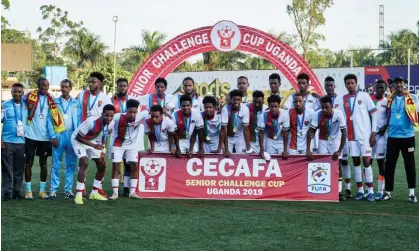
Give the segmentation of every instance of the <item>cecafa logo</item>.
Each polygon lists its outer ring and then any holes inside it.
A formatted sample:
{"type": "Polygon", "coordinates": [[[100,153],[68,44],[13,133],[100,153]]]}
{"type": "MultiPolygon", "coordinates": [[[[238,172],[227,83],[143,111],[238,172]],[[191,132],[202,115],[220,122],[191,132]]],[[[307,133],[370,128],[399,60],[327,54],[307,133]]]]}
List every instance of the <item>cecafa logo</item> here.
{"type": "Polygon", "coordinates": [[[230,21],[221,21],[213,26],[211,33],[211,40],[216,49],[220,51],[226,52],[234,50],[240,44],[241,38],[241,33],[239,27],[234,23],[230,21]]]}

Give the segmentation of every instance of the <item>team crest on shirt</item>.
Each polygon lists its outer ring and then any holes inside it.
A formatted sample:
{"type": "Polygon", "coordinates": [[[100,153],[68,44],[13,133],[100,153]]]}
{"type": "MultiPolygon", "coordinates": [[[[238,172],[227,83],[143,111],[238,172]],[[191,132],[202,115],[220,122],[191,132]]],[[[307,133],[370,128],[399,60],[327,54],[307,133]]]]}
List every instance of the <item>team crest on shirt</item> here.
{"type": "Polygon", "coordinates": [[[166,133],[166,129],[162,129],[162,133],[166,133]]]}
{"type": "Polygon", "coordinates": [[[358,100],[358,104],[361,105],[362,104],[362,100],[358,100]]]}
{"type": "Polygon", "coordinates": [[[334,108],[338,108],[338,106],[340,105],[336,104],[335,103],[334,108]]]}
{"type": "Polygon", "coordinates": [[[102,101],[98,101],[98,107],[101,107],[102,103],[102,101]]]}
{"type": "Polygon", "coordinates": [[[381,107],[386,108],[388,107],[384,104],[382,104],[381,107]]]}
{"type": "Polygon", "coordinates": [[[338,120],[336,120],[332,123],[334,124],[338,123],[338,120]]]}
{"type": "Polygon", "coordinates": [[[310,122],[306,120],[305,122],[304,120],[304,124],[306,127],[309,123],[310,122]]]}
{"type": "Polygon", "coordinates": [[[191,123],[195,123],[195,120],[192,120],[191,123]]]}
{"type": "Polygon", "coordinates": [[[311,100],[307,100],[308,103],[313,103],[313,101],[311,100]]]}

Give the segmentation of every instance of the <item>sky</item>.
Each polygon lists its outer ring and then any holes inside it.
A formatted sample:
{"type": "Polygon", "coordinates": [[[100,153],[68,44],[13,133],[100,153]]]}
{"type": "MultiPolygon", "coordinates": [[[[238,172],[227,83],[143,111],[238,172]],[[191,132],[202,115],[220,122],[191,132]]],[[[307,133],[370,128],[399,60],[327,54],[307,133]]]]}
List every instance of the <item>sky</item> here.
{"type": "MultiPolygon", "coordinates": [[[[168,40],[186,31],[204,26],[211,26],[221,20],[230,20],[237,24],[250,26],[268,32],[278,32],[296,33],[295,26],[286,12],[286,6],[292,0],[260,0],[256,1],[242,0],[213,0],[209,1],[185,0],[151,0],[147,1],[139,0],[74,0],[70,1],[36,0],[10,0],[11,8],[1,13],[7,18],[12,28],[30,31],[33,37],[37,36],[36,30],[39,26],[47,27],[48,23],[42,19],[40,5],[51,4],[68,11],[70,21],[83,21],[85,26],[100,37],[108,47],[109,51],[113,51],[114,27],[113,16],[118,16],[117,29],[117,41],[116,50],[119,51],[129,46],[141,44],[141,30],[146,29],[152,31],[156,30],[167,34],[168,40]]],[[[317,30],[325,36],[326,40],[320,43],[320,47],[332,50],[347,49],[351,46],[365,46],[377,48],[379,39],[379,4],[385,5],[385,36],[400,29],[409,29],[417,33],[419,0],[334,0],[334,5],[325,12],[326,24],[317,30]]]]}

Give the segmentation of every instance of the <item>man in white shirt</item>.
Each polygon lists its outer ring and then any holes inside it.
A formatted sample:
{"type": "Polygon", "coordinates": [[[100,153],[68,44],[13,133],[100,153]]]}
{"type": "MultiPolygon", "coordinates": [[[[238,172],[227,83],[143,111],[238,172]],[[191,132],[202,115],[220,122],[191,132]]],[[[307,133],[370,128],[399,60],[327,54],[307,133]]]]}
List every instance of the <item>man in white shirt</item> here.
{"type": "Polygon", "coordinates": [[[260,156],[264,158],[265,149],[270,154],[280,154],[284,160],[288,158],[288,131],[290,124],[289,116],[287,111],[280,109],[281,99],[278,95],[273,95],[268,98],[269,111],[265,111],[259,118],[258,123],[259,136],[260,156]],[[266,145],[265,142],[265,137],[266,139],[266,145]]]}
{"type": "MultiPolygon", "coordinates": [[[[338,160],[342,155],[342,151],[346,143],[346,121],[342,112],[337,109],[333,109],[333,99],[327,95],[320,99],[322,110],[317,112],[311,122],[309,135],[313,135],[318,128],[319,130],[319,154],[327,154],[332,155],[332,160],[338,160]]],[[[345,200],[346,196],[342,192],[342,180],[341,175],[342,171],[340,168],[339,173],[339,200],[345,200]]],[[[307,156],[309,161],[313,160],[312,159],[312,154],[310,150],[311,137],[307,135],[307,156]]]]}
{"type": "Polygon", "coordinates": [[[165,93],[167,89],[168,84],[165,78],[157,78],[154,83],[155,87],[155,93],[153,94],[148,94],[138,97],[138,101],[139,100],[141,105],[144,106],[146,110],[150,110],[152,106],[156,105],[160,105],[163,109],[164,116],[165,115],[170,117],[170,114],[173,109],[174,111],[174,107],[172,107],[173,102],[172,99],[175,98],[171,95],[165,93]]]}
{"type": "MultiPolygon", "coordinates": [[[[200,111],[204,111],[204,106],[202,102],[203,98],[196,93],[194,80],[190,77],[186,77],[182,82],[182,85],[184,94],[190,97],[192,101],[192,109],[200,111]]],[[[184,95],[177,95],[177,96],[172,98],[172,100],[173,104],[170,106],[175,108],[175,110],[180,109],[181,109],[180,97],[184,95]]]]}
{"type": "Polygon", "coordinates": [[[106,150],[105,146],[107,137],[112,131],[114,124],[113,118],[115,109],[113,105],[109,104],[104,106],[102,116],[91,116],[76,129],[72,135],[71,142],[75,153],[79,159],[79,164],[80,168],[78,172],[77,192],[75,200],[75,204],[83,204],[83,192],[85,189],[85,176],[89,161],[91,158],[96,164],[97,170],[94,181],[92,191],[88,199],[99,200],[103,201],[108,199],[97,191],[101,188],[102,181],[104,177],[106,168],[106,163],[105,154],[106,150]]]}
{"type": "Polygon", "coordinates": [[[130,174],[130,185],[129,198],[140,199],[141,197],[135,193],[138,183],[138,146],[136,142],[138,136],[140,124],[148,115],[148,111],[138,112],[139,106],[139,101],[131,99],[126,102],[126,113],[117,113],[114,117],[114,127],[112,137],[112,141],[113,143],[111,155],[112,161],[112,183],[113,193],[109,199],[114,200],[119,197],[118,189],[119,191],[119,167],[123,159],[127,161],[126,165],[129,166],[130,174]]]}
{"type": "Polygon", "coordinates": [[[294,101],[294,107],[288,110],[289,114],[290,122],[290,134],[289,153],[294,155],[299,154],[306,154],[306,142],[308,130],[309,130],[311,121],[313,120],[314,112],[312,109],[306,108],[304,106],[304,102],[303,97],[300,93],[296,93],[293,95],[294,101]]]}
{"type": "Polygon", "coordinates": [[[166,153],[170,153],[175,154],[176,157],[180,157],[181,152],[180,151],[179,143],[174,134],[177,128],[175,123],[170,119],[164,116],[163,115],[163,108],[159,105],[153,105],[150,109],[150,118],[146,119],[144,126],[144,130],[146,135],[148,135],[149,141],[150,143],[148,152],[151,153],[155,152],[166,153]],[[176,147],[176,150],[172,147],[174,143],[176,147]]]}
{"type": "Polygon", "coordinates": [[[261,91],[257,90],[253,92],[252,97],[252,102],[247,104],[247,105],[249,109],[249,131],[250,139],[251,151],[255,153],[255,151],[259,153],[260,149],[259,145],[258,134],[257,123],[259,118],[268,107],[268,106],[264,104],[264,93],[261,91]]]}
{"type": "Polygon", "coordinates": [[[249,133],[248,127],[249,123],[249,109],[246,105],[242,103],[242,92],[238,90],[234,90],[229,93],[230,100],[230,104],[224,106],[221,113],[222,119],[222,130],[225,130],[227,136],[226,138],[228,146],[228,149],[226,149],[226,155],[233,151],[233,147],[236,151],[236,153],[244,153],[248,150],[250,150],[249,133]]]}
{"type": "Polygon", "coordinates": [[[173,119],[176,125],[177,129],[175,134],[179,142],[180,149],[182,153],[187,154],[188,158],[192,157],[193,153],[198,151],[198,157],[203,157],[204,153],[203,146],[202,131],[203,125],[204,127],[202,116],[198,110],[191,109],[192,99],[187,95],[182,95],[180,99],[181,109],[174,112],[173,115],[173,119]],[[195,145],[197,137],[198,137],[199,146],[195,145]]]}
{"type": "Polygon", "coordinates": [[[225,140],[225,131],[221,129],[221,115],[216,112],[216,99],[212,96],[207,96],[203,98],[203,103],[205,111],[201,113],[204,125],[203,130],[204,145],[204,149],[205,153],[221,153],[225,140]]]}
{"type": "Polygon", "coordinates": [[[376,141],[375,137],[377,129],[377,119],[376,112],[377,110],[372,100],[368,94],[363,92],[357,91],[357,77],[353,74],[347,74],[344,79],[348,94],[343,96],[343,105],[339,108],[345,116],[347,125],[348,145],[349,153],[353,159],[355,174],[355,179],[358,188],[358,192],[355,198],[357,200],[361,200],[364,196],[364,191],[362,182],[361,159],[362,155],[363,165],[365,167],[366,183],[368,190],[368,201],[374,201],[373,182],[373,175],[370,163],[371,151],[372,151],[371,147],[375,145],[376,141]]]}

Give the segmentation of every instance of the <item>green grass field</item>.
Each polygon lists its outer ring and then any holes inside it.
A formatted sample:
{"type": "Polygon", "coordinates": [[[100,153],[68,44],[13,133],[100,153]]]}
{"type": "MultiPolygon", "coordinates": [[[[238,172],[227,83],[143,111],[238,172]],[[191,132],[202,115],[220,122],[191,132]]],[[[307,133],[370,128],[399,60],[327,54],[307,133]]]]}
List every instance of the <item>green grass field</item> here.
{"type": "MultiPolygon", "coordinates": [[[[392,200],[387,202],[373,202],[348,200],[340,203],[243,201],[164,200],[134,200],[123,198],[116,201],[88,201],[82,206],[77,206],[68,200],[64,200],[62,192],[55,201],[44,201],[37,199],[33,201],[4,201],[1,206],[1,218],[2,250],[186,250],[355,250],[359,249],[372,250],[419,250],[419,204],[408,204],[407,199],[407,187],[404,169],[400,156],[396,174],[396,182],[392,200]]],[[[39,168],[34,166],[33,190],[37,193],[39,186],[39,168]]],[[[105,181],[107,193],[111,192],[109,172],[105,181]]],[[[88,177],[93,177],[94,169],[92,165],[88,177]]],[[[419,151],[416,149],[416,159],[419,160],[419,151]]],[[[86,186],[91,188],[91,179],[86,186]]],[[[375,175],[378,168],[374,165],[375,175]]]]}

